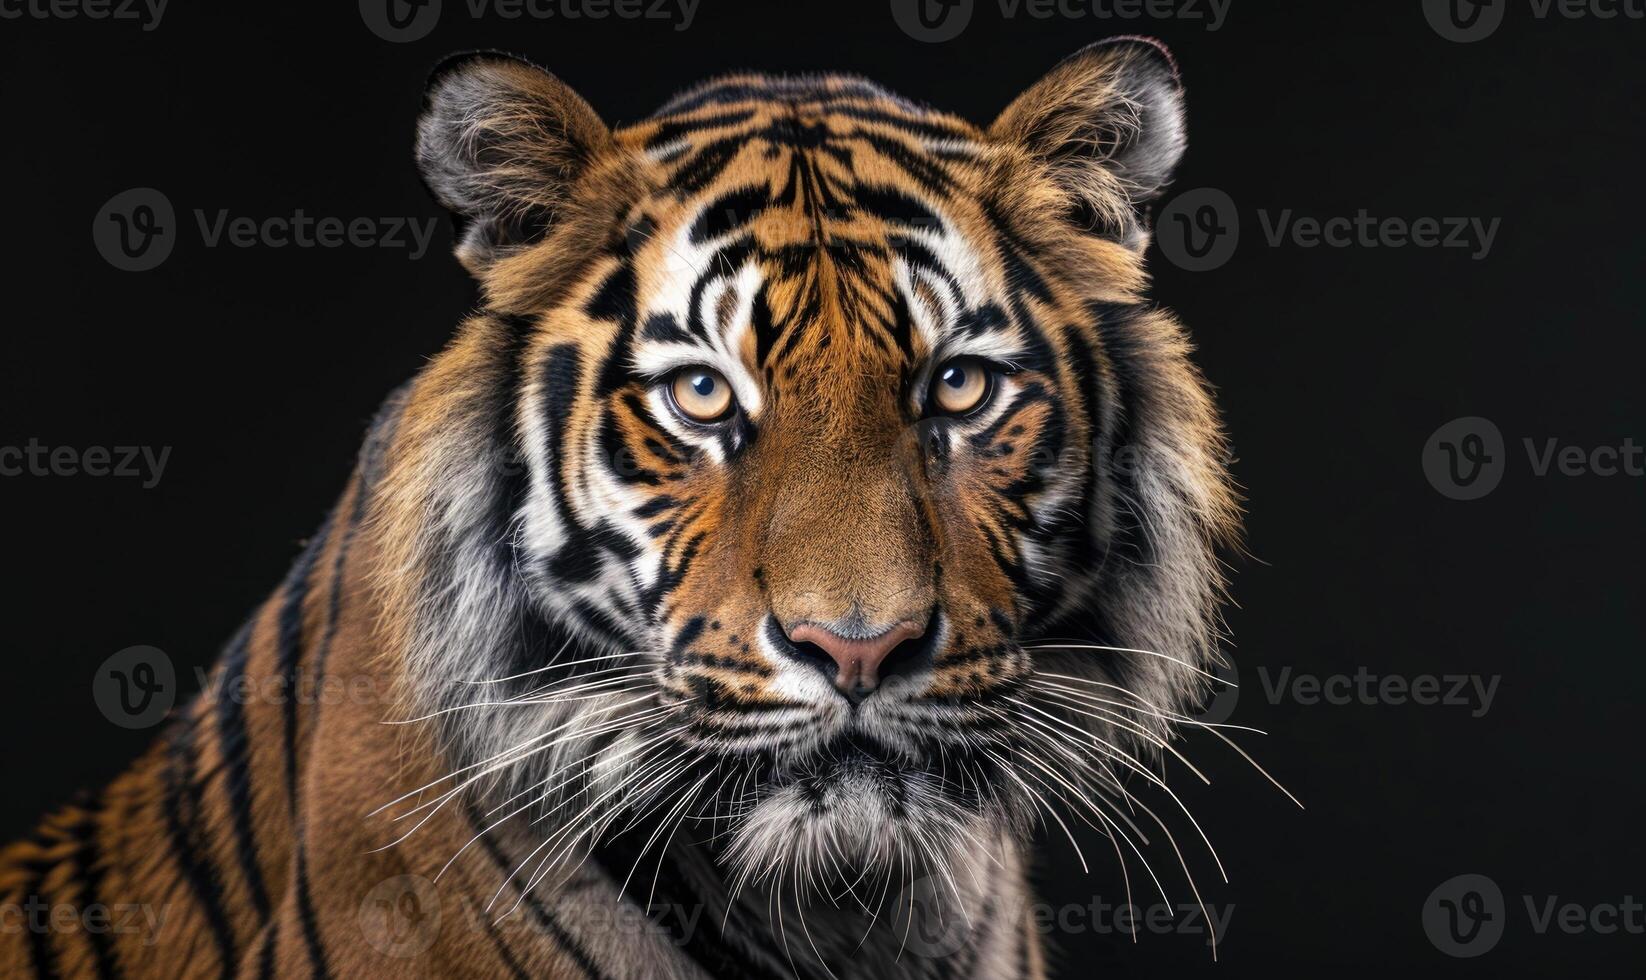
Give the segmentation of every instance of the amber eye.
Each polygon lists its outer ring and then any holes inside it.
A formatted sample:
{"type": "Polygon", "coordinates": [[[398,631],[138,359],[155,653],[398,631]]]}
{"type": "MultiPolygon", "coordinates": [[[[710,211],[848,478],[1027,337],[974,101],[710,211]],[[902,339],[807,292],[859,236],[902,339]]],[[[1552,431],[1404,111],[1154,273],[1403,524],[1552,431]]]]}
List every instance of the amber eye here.
{"type": "Polygon", "coordinates": [[[972,358],[958,358],[942,364],[932,381],[931,404],[936,411],[948,415],[962,415],[975,411],[986,402],[991,392],[993,372],[982,362],[972,358]]]}
{"type": "Polygon", "coordinates": [[[674,404],[681,413],[693,422],[708,423],[719,421],[728,415],[734,404],[730,385],[720,373],[708,367],[690,367],[677,372],[672,379],[670,390],[674,404]]]}

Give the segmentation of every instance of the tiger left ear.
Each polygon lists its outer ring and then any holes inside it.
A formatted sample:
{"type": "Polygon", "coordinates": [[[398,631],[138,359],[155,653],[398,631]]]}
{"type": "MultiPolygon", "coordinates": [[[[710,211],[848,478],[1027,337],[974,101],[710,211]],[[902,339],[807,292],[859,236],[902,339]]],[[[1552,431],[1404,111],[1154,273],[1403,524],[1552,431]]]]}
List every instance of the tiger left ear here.
{"type": "Polygon", "coordinates": [[[562,220],[574,188],[615,143],[609,129],[584,99],[553,75],[521,59],[489,52],[458,56],[445,62],[433,75],[417,127],[416,156],[422,176],[434,195],[459,218],[461,232],[456,254],[464,266],[478,275],[506,254],[540,240],[554,221],[562,220]]]}
{"type": "Polygon", "coordinates": [[[1132,239],[1140,206],[1162,194],[1187,145],[1183,87],[1170,52],[1160,41],[1139,37],[1120,37],[1097,42],[1071,55],[1011,103],[990,128],[991,138],[1020,146],[1047,167],[1054,181],[1068,194],[1075,219],[1126,240],[1132,239]]]}

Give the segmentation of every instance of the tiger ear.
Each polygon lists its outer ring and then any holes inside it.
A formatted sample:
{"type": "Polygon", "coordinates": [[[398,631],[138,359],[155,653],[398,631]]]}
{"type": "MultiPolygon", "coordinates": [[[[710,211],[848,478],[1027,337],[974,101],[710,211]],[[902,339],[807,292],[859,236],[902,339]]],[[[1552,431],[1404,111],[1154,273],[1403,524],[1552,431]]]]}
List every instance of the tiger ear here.
{"type": "Polygon", "coordinates": [[[997,140],[1020,146],[1047,168],[1052,178],[1070,198],[1070,209],[1076,220],[1130,241],[1135,237],[1139,207],[1164,192],[1186,147],[1184,93],[1174,59],[1162,42],[1143,37],[1119,37],[1097,42],[1071,55],[1011,103],[991,126],[990,135],[997,140]]]}
{"type": "Polygon", "coordinates": [[[477,275],[502,255],[539,240],[568,201],[577,182],[614,143],[611,131],[582,97],[556,77],[528,62],[496,53],[460,55],[441,64],[431,79],[417,128],[416,156],[421,175],[436,198],[458,216],[457,259],[477,275]]]}

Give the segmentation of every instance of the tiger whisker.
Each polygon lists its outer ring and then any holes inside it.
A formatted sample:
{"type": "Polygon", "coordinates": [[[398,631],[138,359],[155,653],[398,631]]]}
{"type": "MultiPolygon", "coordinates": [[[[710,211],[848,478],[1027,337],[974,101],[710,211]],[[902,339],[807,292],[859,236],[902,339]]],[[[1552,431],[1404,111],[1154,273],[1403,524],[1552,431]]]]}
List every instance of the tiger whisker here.
{"type": "MultiPolygon", "coordinates": [[[[1128,723],[1123,717],[1113,712],[1105,712],[1112,718],[1106,718],[1092,712],[1066,706],[1066,709],[1109,723],[1138,736],[1171,754],[1206,784],[1210,785],[1211,780],[1168,742],[1160,737],[1128,723]]],[[[1057,721],[1080,735],[1092,734],[1078,726],[1072,725],[1016,697],[1006,696],[1006,700],[1057,721]]]]}
{"type": "MultiPolygon", "coordinates": [[[[1156,884],[1164,902],[1168,905],[1172,904],[1163,884],[1135,842],[1089,797],[1080,798],[1097,818],[1111,828],[1111,841],[1117,836],[1132,850],[1156,884]]],[[[1126,822],[1146,846],[1149,842],[1148,837],[1121,814],[1114,814],[1126,822]]],[[[1039,779],[1032,773],[1028,773],[1033,778],[1039,779]]],[[[1122,793],[1126,792],[1116,784],[1122,793]]]]}
{"type": "Polygon", "coordinates": [[[1230,687],[1238,687],[1237,683],[1225,679],[1179,658],[1155,651],[1141,649],[1089,644],[1024,644],[1025,649],[1034,650],[1087,650],[1137,654],[1156,657],[1175,663],[1207,678],[1230,687]]]}
{"type": "Polygon", "coordinates": [[[1039,692],[1053,692],[1094,705],[1102,705],[1154,718],[1177,725],[1183,725],[1199,728],[1218,728],[1251,732],[1260,735],[1267,735],[1264,731],[1248,726],[1223,723],[1205,722],[1191,717],[1100,696],[1077,688],[1036,677],[1030,679],[1029,685],[1039,692]]]}
{"type": "Polygon", "coordinates": [[[634,651],[610,654],[559,663],[553,661],[542,667],[505,677],[476,680],[460,680],[459,683],[478,686],[504,683],[553,670],[562,669],[593,663],[599,663],[615,659],[649,655],[650,651],[634,651]]]}
{"type": "MultiPolygon", "coordinates": [[[[1300,808],[1305,808],[1300,800],[1239,745],[1223,733],[1220,729],[1248,731],[1260,735],[1268,735],[1263,730],[1246,726],[1226,724],[1209,723],[1186,717],[1173,717],[1168,714],[1172,721],[1203,729],[1222,741],[1239,755],[1268,781],[1278,789],[1300,808]]],[[[1119,686],[1086,678],[1060,674],[1045,674],[1045,676],[1076,681],[1114,690],[1131,696],[1146,704],[1150,703],[1133,692],[1119,686]]]]}
{"type": "MultiPolygon", "coordinates": [[[[524,742],[474,763],[463,766],[416,789],[407,792],[370,812],[367,816],[373,816],[398,803],[432,788],[443,782],[471,769],[482,767],[498,759],[508,756],[526,746],[552,736],[557,732],[579,723],[580,719],[574,719],[528,739],[524,742]]],[[[643,702],[650,699],[649,695],[613,706],[611,710],[643,702]]]]}
{"type": "Polygon", "coordinates": [[[588,691],[620,686],[632,682],[645,679],[646,673],[614,678],[608,678],[575,687],[553,697],[531,698],[520,697],[494,701],[483,701],[445,707],[414,718],[385,721],[384,724],[401,725],[415,724],[461,711],[492,707],[506,707],[578,702],[611,695],[612,692],[589,696],[576,696],[588,691]]]}
{"type": "MultiPolygon", "coordinates": [[[[584,731],[541,745],[533,745],[528,751],[524,748],[539,739],[531,739],[516,748],[524,750],[514,757],[506,759],[470,777],[438,796],[392,818],[396,822],[407,818],[426,808],[432,808],[428,814],[400,838],[369,853],[384,850],[402,842],[423,825],[442,807],[464,789],[490,774],[501,770],[539,753],[549,750],[573,738],[589,736],[632,724],[635,719],[631,716],[611,722],[610,727],[592,732],[584,731]]],[[[379,808],[367,816],[374,815],[413,794],[408,794],[398,800],[379,808]]],[[[437,780],[425,788],[430,788],[442,780],[437,780]]]]}
{"type": "MultiPolygon", "coordinates": [[[[1228,877],[1215,848],[1197,820],[1178,796],[1164,781],[1137,762],[1134,758],[1117,747],[1093,735],[1091,744],[1165,792],[1179,807],[1197,832],[1211,854],[1224,881],[1227,882],[1228,877]]],[[[1034,719],[1024,718],[1030,724],[1041,724],[1034,719]]]]}

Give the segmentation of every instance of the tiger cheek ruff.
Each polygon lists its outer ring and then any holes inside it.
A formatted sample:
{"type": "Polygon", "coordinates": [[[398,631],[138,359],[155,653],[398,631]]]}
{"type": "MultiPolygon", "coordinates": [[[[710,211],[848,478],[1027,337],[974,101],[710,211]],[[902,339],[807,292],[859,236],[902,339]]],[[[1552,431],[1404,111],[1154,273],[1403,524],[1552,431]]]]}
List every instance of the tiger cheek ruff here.
{"type": "Polygon", "coordinates": [[[457,258],[479,280],[485,301],[438,357],[385,403],[343,493],[286,578],[225,649],[210,682],[129,770],[0,853],[0,892],[7,903],[120,901],[165,912],[153,930],[11,932],[0,937],[0,974],[113,976],[1040,977],[1046,973],[1026,880],[1031,828],[1083,822],[1132,844],[1126,781],[1142,782],[1216,662],[1223,580],[1214,555],[1239,529],[1220,422],[1178,322],[1146,298],[1144,208],[1165,189],[1185,146],[1183,91],[1170,55],[1154,41],[1118,38],[1067,58],[983,128],[851,76],[730,75],[690,89],[641,122],[613,130],[568,86],[534,65],[492,54],[449,61],[430,83],[415,158],[432,193],[457,216],[457,258]],[[910,918],[926,904],[963,928],[911,950],[910,918]],[[254,692],[316,690],[338,679],[345,698],[259,697],[254,692]]]}

